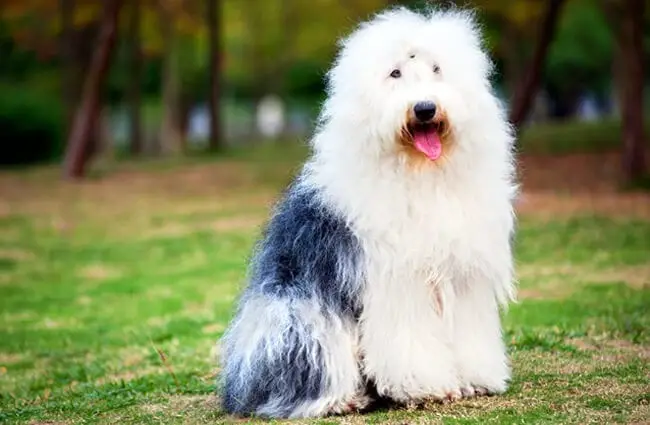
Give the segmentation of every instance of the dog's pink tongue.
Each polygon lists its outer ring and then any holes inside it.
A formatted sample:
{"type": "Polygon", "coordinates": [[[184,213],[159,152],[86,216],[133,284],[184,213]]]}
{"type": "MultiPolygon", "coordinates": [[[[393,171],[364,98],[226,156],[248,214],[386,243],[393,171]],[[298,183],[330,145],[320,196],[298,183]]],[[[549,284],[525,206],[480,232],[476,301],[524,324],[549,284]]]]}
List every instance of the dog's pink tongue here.
{"type": "Polygon", "coordinates": [[[442,146],[440,138],[436,130],[430,129],[432,130],[416,131],[414,135],[414,146],[431,160],[436,160],[442,155],[442,146]]]}

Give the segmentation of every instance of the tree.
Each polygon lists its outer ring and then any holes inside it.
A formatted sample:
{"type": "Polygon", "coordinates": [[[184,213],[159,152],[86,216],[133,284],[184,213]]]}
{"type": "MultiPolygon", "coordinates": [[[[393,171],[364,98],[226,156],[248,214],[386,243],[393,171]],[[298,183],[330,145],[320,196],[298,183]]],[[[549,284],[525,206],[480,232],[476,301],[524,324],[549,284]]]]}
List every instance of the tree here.
{"type": "Polygon", "coordinates": [[[215,151],[219,149],[223,141],[222,132],[220,107],[221,59],[222,54],[221,43],[221,3],[217,0],[207,0],[207,5],[206,18],[207,22],[209,42],[208,45],[210,61],[209,72],[209,106],[210,124],[209,147],[210,151],[215,151]]]}
{"type": "Polygon", "coordinates": [[[140,155],[143,150],[143,145],[141,115],[141,92],[143,61],[142,47],[141,38],[142,0],[131,0],[130,14],[128,24],[127,38],[129,45],[129,60],[130,76],[128,84],[127,96],[129,108],[130,136],[130,151],[132,155],[140,155]]]}
{"type": "Polygon", "coordinates": [[[644,73],[643,24],[645,9],[645,0],[625,0],[609,1],[605,0],[604,6],[613,28],[617,44],[616,70],[615,77],[619,92],[622,113],[623,139],[623,147],[622,164],[624,177],[628,183],[632,183],[645,176],[647,169],[645,154],[644,128],[643,123],[644,73]]]}
{"type": "MultiPolygon", "coordinates": [[[[116,60],[126,59],[106,81],[111,94],[120,95],[124,92],[131,122],[141,121],[142,111],[137,107],[143,95],[139,90],[151,89],[146,83],[159,78],[161,69],[158,59],[163,58],[169,75],[177,77],[168,79],[167,94],[175,92],[174,87],[185,87],[179,80],[183,77],[199,81],[199,72],[205,73],[208,66],[204,0],[138,0],[136,5],[124,2],[124,7],[140,15],[140,20],[132,15],[119,30],[125,33],[140,33],[138,38],[128,37],[124,56],[116,54],[116,60]],[[174,45],[174,55],[166,55],[165,42],[171,38],[175,43],[179,38],[206,51],[197,51],[194,56],[186,57],[188,52],[174,45]],[[173,35],[165,40],[161,30],[161,5],[165,8],[165,22],[171,30],[165,33],[173,35]],[[151,67],[145,75],[144,57],[152,58],[151,67]],[[181,64],[174,69],[174,61],[181,64]],[[146,76],[148,80],[137,83],[146,76]]],[[[108,4],[104,1],[92,0],[30,0],[26,2],[11,1],[3,3],[0,9],[3,26],[22,50],[35,51],[52,56],[60,52],[62,104],[69,105],[69,126],[71,130],[80,99],[84,80],[96,49],[96,45],[103,8],[108,4]]],[[[135,153],[143,149],[143,128],[139,125],[131,126],[131,151],[135,153]]],[[[94,140],[83,149],[87,158],[98,149],[94,140]]],[[[195,92],[204,95],[207,91],[207,80],[200,86],[193,84],[195,92]]],[[[173,118],[162,128],[178,128],[168,123],[181,121],[173,118]]],[[[171,138],[177,141],[173,146],[182,145],[182,138],[171,138]]],[[[176,130],[171,134],[182,135],[182,130],[176,130]]],[[[180,96],[167,96],[166,99],[174,99],[180,96]]],[[[99,129],[93,129],[91,133],[98,133],[99,129]]],[[[175,116],[168,112],[166,117],[175,116]]],[[[171,133],[163,130],[162,135],[171,133]]],[[[152,146],[152,152],[159,146],[152,146]]]]}
{"type": "Polygon", "coordinates": [[[520,127],[527,117],[540,84],[543,69],[550,45],[555,34],[562,7],[566,0],[548,0],[545,13],[542,21],[534,51],[533,56],[524,74],[523,78],[516,87],[512,100],[509,119],[512,124],[516,127],[520,127]]]}
{"type": "Polygon", "coordinates": [[[106,78],[114,48],[117,34],[117,27],[120,10],[122,6],[122,0],[105,0],[102,13],[100,31],[95,50],[84,82],[81,101],[76,110],[68,140],[63,166],[64,177],[74,179],[84,177],[86,161],[88,157],[87,153],[91,146],[93,132],[97,127],[97,122],[100,112],[101,89],[106,78]]]}
{"type": "Polygon", "coordinates": [[[61,79],[62,97],[66,112],[66,120],[65,125],[66,133],[68,133],[73,119],[78,97],[78,84],[79,70],[76,65],[74,23],[75,4],[75,0],[59,0],[59,8],[61,24],[59,42],[61,69],[61,79]]]}
{"type": "Polygon", "coordinates": [[[181,131],[180,106],[180,96],[181,98],[179,67],[177,52],[178,44],[178,37],[174,17],[172,1],[160,1],[159,8],[160,27],[162,38],[163,61],[162,78],[162,103],[163,113],[159,137],[162,154],[179,154],[184,148],[184,136],[181,131]]]}

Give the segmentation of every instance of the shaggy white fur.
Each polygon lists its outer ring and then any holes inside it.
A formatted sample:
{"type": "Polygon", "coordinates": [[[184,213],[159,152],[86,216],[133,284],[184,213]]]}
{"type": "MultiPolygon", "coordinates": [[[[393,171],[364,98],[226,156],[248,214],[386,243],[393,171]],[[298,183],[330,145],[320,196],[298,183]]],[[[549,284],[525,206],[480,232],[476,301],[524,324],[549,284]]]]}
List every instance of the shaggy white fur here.
{"type": "Polygon", "coordinates": [[[367,404],[360,381],[373,382],[379,395],[407,404],[431,399],[444,400],[505,391],[510,374],[498,309],[514,297],[511,239],[515,223],[512,205],[516,190],[512,149],[513,137],[500,103],[491,90],[489,79],[492,67],[483,47],[479,29],[471,12],[454,10],[419,14],[400,7],[380,14],[362,25],[342,42],[339,57],[328,75],[329,89],[318,129],[312,141],[314,151],[299,180],[299,190],[315,192],[319,203],[341,218],[360,246],[360,263],[339,261],[340,274],[358,276],[340,284],[337,290],[358,298],[358,312],[353,317],[331,307],[316,290],[305,301],[296,296],[253,296],[242,302],[238,318],[224,338],[231,364],[232,397],[256,378],[251,369],[264,366],[268,372],[273,359],[288,355],[292,343],[308,354],[309,370],[324,374],[318,396],[297,389],[295,400],[280,397],[270,387],[263,401],[240,409],[226,406],[228,411],[278,416],[303,417],[343,412],[367,404]],[[413,147],[415,104],[432,101],[436,108],[435,122],[442,138],[442,155],[434,161],[413,147]],[[298,335],[295,342],[286,342],[289,328],[298,335]],[[267,356],[260,360],[259,347],[263,347],[267,356]]]}
{"type": "Polygon", "coordinates": [[[400,8],[380,15],[345,39],[337,64],[330,73],[331,85],[321,127],[313,142],[315,154],[309,165],[308,181],[321,189],[327,203],[336,206],[361,239],[366,255],[368,275],[361,319],[365,374],[375,379],[380,393],[402,400],[432,396],[457,395],[461,389],[483,388],[493,392],[504,392],[509,373],[501,332],[496,301],[505,302],[514,296],[510,240],[514,224],[512,201],[517,189],[513,181],[512,135],[503,111],[489,84],[491,64],[482,48],[478,28],[469,12],[433,12],[428,18],[400,8]],[[395,140],[409,109],[422,100],[431,100],[446,112],[453,135],[453,146],[441,165],[416,166],[395,140]],[[439,313],[431,302],[437,296],[442,303],[439,313]],[[394,68],[401,71],[401,79],[388,76],[394,68]]]}

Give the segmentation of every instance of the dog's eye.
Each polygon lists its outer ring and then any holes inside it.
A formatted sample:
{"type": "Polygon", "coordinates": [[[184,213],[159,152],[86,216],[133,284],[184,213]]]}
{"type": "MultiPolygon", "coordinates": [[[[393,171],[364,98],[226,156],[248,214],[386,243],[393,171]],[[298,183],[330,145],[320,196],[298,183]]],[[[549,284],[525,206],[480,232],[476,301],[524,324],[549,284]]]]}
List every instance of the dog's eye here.
{"type": "Polygon", "coordinates": [[[401,71],[399,69],[395,69],[390,73],[390,77],[395,78],[400,78],[401,76],[401,71]]]}
{"type": "Polygon", "coordinates": [[[433,72],[437,74],[441,73],[440,72],[440,67],[436,64],[434,64],[433,68],[433,72]]]}

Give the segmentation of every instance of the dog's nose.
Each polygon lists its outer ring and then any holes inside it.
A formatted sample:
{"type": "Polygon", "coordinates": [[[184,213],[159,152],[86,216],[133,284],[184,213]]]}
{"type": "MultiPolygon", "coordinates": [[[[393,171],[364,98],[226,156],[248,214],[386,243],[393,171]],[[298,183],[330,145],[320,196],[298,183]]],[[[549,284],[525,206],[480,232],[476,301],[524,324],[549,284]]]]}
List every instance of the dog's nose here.
{"type": "Polygon", "coordinates": [[[428,101],[422,101],[415,104],[414,108],[414,112],[416,117],[419,121],[424,122],[431,120],[435,116],[436,110],[436,106],[434,102],[428,101]]]}

